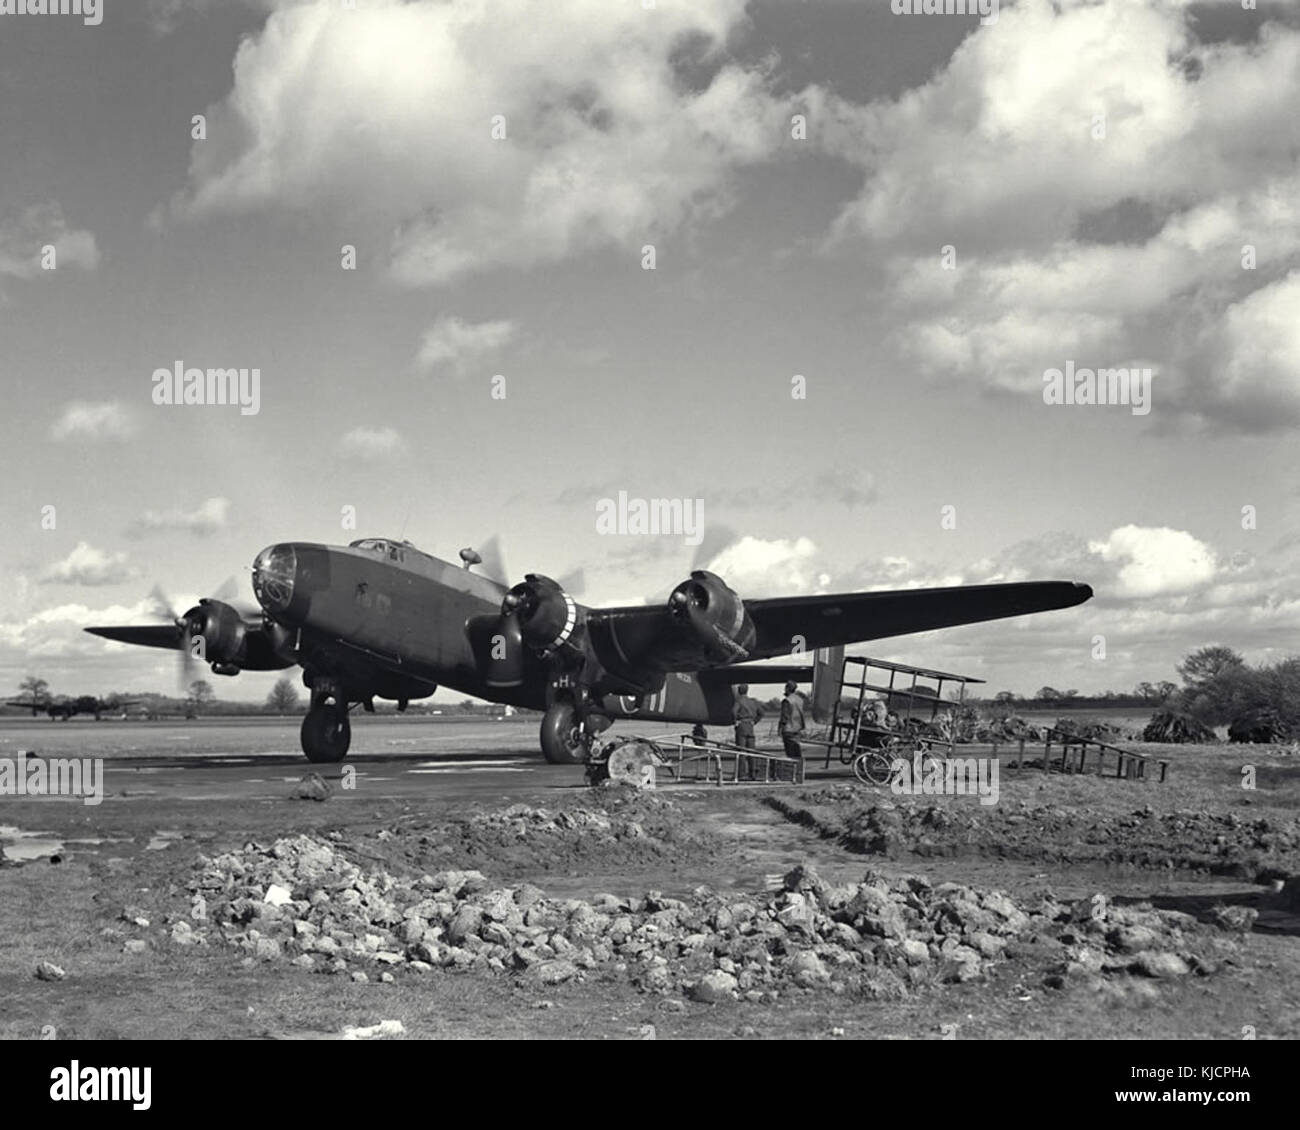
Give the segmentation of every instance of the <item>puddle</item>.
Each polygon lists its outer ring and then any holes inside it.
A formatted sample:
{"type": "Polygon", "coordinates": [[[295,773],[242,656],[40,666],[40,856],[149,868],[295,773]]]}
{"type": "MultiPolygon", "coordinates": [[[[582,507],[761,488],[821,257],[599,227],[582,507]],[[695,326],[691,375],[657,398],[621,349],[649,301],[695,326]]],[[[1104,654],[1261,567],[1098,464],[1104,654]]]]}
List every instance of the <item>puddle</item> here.
{"type": "Polygon", "coordinates": [[[175,842],[183,838],[183,832],[175,830],[163,830],[154,834],[146,845],[146,850],[162,850],[169,847],[175,842]]]}
{"type": "Polygon", "coordinates": [[[0,825],[0,855],[9,860],[23,862],[48,858],[64,850],[64,843],[47,832],[25,832],[15,826],[0,825]]]}

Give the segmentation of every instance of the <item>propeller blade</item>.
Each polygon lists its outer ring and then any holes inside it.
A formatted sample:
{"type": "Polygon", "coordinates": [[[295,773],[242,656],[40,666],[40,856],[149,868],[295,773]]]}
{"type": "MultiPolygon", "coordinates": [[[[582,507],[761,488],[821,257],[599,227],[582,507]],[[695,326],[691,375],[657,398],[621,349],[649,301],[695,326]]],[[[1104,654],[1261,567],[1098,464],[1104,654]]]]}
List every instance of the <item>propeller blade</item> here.
{"type": "Polygon", "coordinates": [[[741,539],[732,528],[724,524],[715,524],[707,527],[693,557],[691,567],[692,571],[705,568],[723,551],[741,539]]]}
{"type": "Polygon", "coordinates": [[[183,698],[188,688],[188,683],[193,681],[194,665],[191,652],[193,641],[192,635],[188,621],[182,621],[180,628],[180,637],[178,645],[177,670],[178,689],[183,698]]]}
{"type": "Polygon", "coordinates": [[[231,574],[218,588],[213,594],[212,599],[228,604],[234,608],[243,619],[259,619],[262,615],[262,608],[254,602],[247,599],[240,599],[241,588],[238,575],[231,574]]]}
{"type": "Polygon", "coordinates": [[[218,600],[229,604],[238,597],[239,587],[236,575],[231,575],[223,582],[212,595],[212,599],[218,600]]]}
{"type": "MultiPolygon", "coordinates": [[[[690,567],[691,572],[707,568],[723,551],[740,541],[740,537],[733,528],[724,524],[714,524],[707,527],[699,545],[695,549],[690,567]]],[[[649,605],[662,605],[669,600],[674,586],[668,586],[655,591],[646,602],[649,605]]]]}
{"type": "Polygon", "coordinates": [[[85,629],[88,633],[119,642],[134,644],[138,646],[165,648],[172,649],[180,646],[181,630],[174,625],[149,625],[147,626],[127,626],[89,627],[85,629]]]}
{"type": "Polygon", "coordinates": [[[482,561],[477,567],[481,575],[508,587],[511,583],[509,579],[510,575],[506,568],[498,534],[494,534],[476,548],[482,561]]]}
{"type": "Polygon", "coordinates": [[[585,589],[585,572],[581,566],[577,566],[567,573],[555,578],[561,588],[576,599],[580,597],[585,589]]]}
{"type": "Polygon", "coordinates": [[[160,585],[155,584],[147,596],[153,606],[157,615],[175,622],[179,620],[179,616],[169,599],[163,591],[160,585]]]}

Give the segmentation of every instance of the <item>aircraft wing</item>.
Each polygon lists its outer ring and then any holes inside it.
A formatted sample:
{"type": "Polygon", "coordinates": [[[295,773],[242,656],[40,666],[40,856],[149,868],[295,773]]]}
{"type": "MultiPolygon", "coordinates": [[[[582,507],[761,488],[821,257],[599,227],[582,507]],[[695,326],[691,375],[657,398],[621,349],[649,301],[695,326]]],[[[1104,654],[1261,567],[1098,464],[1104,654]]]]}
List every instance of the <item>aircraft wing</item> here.
{"type": "Polygon", "coordinates": [[[799,640],[805,650],[860,642],[1076,606],[1093,596],[1090,586],[1075,582],[1048,581],[887,591],[746,601],[746,607],[757,629],[757,639],[750,658],[759,659],[789,654],[799,640]]]}
{"type": "MultiPolygon", "coordinates": [[[[1075,582],[1047,581],[748,600],[744,603],[758,634],[747,659],[758,660],[791,654],[798,648],[806,651],[1075,606],[1093,596],[1090,586],[1075,582]]],[[[661,605],[590,610],[589,621],[596,639],[608,634],[619,654],[644,653],[668,621],[668,610],[661,605]]],[[[749,671],[751,681],[761,681],[749,671]]],[[[687,669],[673,664],[672,670],[687,669]]]]}

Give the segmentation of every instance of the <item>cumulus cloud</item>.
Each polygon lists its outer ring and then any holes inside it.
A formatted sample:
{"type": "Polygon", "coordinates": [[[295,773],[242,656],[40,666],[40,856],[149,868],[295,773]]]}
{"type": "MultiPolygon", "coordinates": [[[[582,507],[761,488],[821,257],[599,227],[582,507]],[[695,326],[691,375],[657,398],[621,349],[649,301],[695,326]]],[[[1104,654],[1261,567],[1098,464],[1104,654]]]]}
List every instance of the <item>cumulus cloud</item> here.
{"type": "Polygon", "coordinates": [[[825,591],[832,578],[819,567],[817,546],[807,537],[769,540],[746,535],[714,555],[705,567],[723,577],[730,586],[749,598],[808,594],[825,591]]]}
{"type": "Polygon", "coordinates": [[[1257,43],[1203,45],[1194,40],[1192,8],[1156,0],[1025,0],[1002,13],[998,24],[967,37],[940,74],[893,102],[840,110],[828,144],[869,171],[862,192],[839,217],[838,234],[865,233],[880,239],[923,237],[928,244],[944,228],[963,228],[971,238],[1005,246],[1051,243],[1088,213],[1127,200],[1189,202],[1243,189],[1291,171],[1295,126],[1292,110],[1300,82],[1300,36],[1275,25],[1266,26],[1257,43]],[[1104,136],[1098,136],[1097,116],[1104,118],[1104,136]]]}
{"type": "Polygon", "coordinates": [[[364,462],[378,462],[399,456],[405,452],[407,446],[399,433],[391,427],[373,428],[359,426],[346,433],[340,441],[340,450],[343,455],[364,462]]]}
{"type": "Polygon", "coordinates": [[[91,271],[99,264],[99,253],[93,232],[69,227],[59,204],[52,202],[30,205],[20,212],[0,216],[0,275],[9,275],[23,280],[43,275],[55,276],[58,271],[72,266],[91,271]],[[47,269],[43,264],[46,246],[54,248],[54,270],[47,269]]]}
{"type": "Polygon", "coordinates": [[[494,266],[526,267],[609,245],[636,256],[642,244],[697,217],[713,216],[730,205],[734,170],[774,155],[789,130],[789,107],[768,94],[763,73],[722,61],[704,86],[684,81],[678,69],[683,54],[697,61],[719,47],[744,18],[745,0],[661,1],[654,9],[602,0],[558,0],[526,17],[512,0],[461,3],[373,1],[350,11],[335,5],[282,6],[238,50],[229,98],[209,111],[209,140],[193,146],[188,187],[172,202],[172,215],[186,219],[279,206],[368,218],[388,226],[391,275],[407,285],[439,284],[494,266]]]}
{"type": "Polygon", "coordinates": [[[1156,373],[1155,417],[1188,418],[1208,428],[1261,431],[1300,424],[1300,391],[1294,376],[1293,277],[1300,253],[1300,181],[1293,164],[1300,133],[1292,108],[1300,99],[1300,29],[1257,19],[1257,38],[1201,43],[1194,6],[1157,0],[1027,0],[1004,9],[998,24],[969,35],[934,78],[893,101],[858,106],[829,102],[826,147],[865,170],[862,191],[840,212],[830,243],[846,247],[865,237],[881,252],[880,303],[898,314],[892,345],[925,376],[978,381],[985,388],[1038,396],[1044,370],[1072,360],[1080,367],[1150,366],[1156,373]],[[954,247],[957,267],[940,263],[939,247],[954,247]],[[1253,270],[1244,270],[1247,244],[1257,259],[1253,270]]]}
{"type": "Polygon", "coordinates": [[[102,551],[82,540],[65,558],[49,566],[40,577],[41,583],[57,583],[90,586],[110,585],[133,579],[139,575],[138,570],[129,564],[126,554],[102,551]]]}
{"type": "Polygon", "coordinates": [[[1195,591],[1202,604],[1213,601],[1210,592],[1225,593],[1231,585],[1243,604],[1258,599],[1259,574],[1248,554],[1229,555],[1222,563],[1212,547],[1188,531],[1128,524],[1092,540],[1072,533],[1054,532],[1009,545],[991,556],[967,562],[958,567],[893,555],[864,561],[836,579],[836,588],[866,589],[936,587],[970,584],[1015,583],[1038,580],[1070,580],[1089,583],[1096,593],[1089,607],[1094,611],[1100,606],[1126,606],[1126,615],[1133,615],[1132,602],[1142,600],[1144,609],[1154,608],[1153,598],[1160,598],[1171,607],[1185,605],[1184,596],[1195,591]]]}
{"type": "Polygon", "coordinates": [[[1089,544],[1090,551],[1099,555],[1104,562],[1118,564],[1117,582],[1120,596],[1143,597],[1184,593],[1203,585],[1215,576],[1217,566],[1214,553],[1209,547],[1188,533],[1163,527],[1149,528],[1128,525],[1112,531],[1107,539],[1089,544]]]}
{"type": "MultiPolygon", "coordinates": [[[[142,13],[151,31],[159,37],[167,36],[177,29],[187,18],[203,17],[219,7],[227,7],[241,0],[147,0],[142,13]]],[[[242,0],[244,6],[254,10],[273,10],[281,0],[242,0]]],[[[295,0],[295,2],[313,2],[313,0],[295,0]]]]}
{"type": "Polygon", "coordinates": [[[887,555],[880,558],[861,562],[845,576],[836,578],[836,588],[854,591],[872,591],[940,587],[946,587],[965,583],[963,573],[947,571],[936,565],[916,562],[902,555],[887,555]]]}
{"type": "Polygon", "coordinates": [[[1300,271],[1293,271],[1279,280],[1255,291],[1229,306],[1223,316],[1204,325],[1185,359],[1186,397],[1179,405],[1180,410],[1224,427],[1253,432],[1300,424],[1300,298],[1300,271]]]}
{"type": "Polygon", "coordinates": [[[443,315],[424,333],[417,360],[418,366],[427,371],[442,369],[463,377],[485,357],[498,350],[514,338],[515,325],[507,320],[470,323],[454,315],[443,315]]]}
{"type": "Polygon", "coordinates": [[[108,401],[102,402],[74,401],[69,403],[51,429],[51,437],[56,440],[101,440],[118,441],[128,439],[135,431],[133,418],[121,403],[108,401]]]}
{"type": "Polygon", "coordinates": [[[132,523],[127,532],[131,537],[140,537],[150,533],[175,530],[186,531],[198,537],[208,536],[226,527],[229,519],[230,501],[223,497],[213,497],[205,500],[196,508],[190,511],[174,508],[164,511],[148,510],[132,523]]]}
{"type": "Polygon", "coordinates": [[[83,627],[103,624],[148,622],[156,619],[156,610],[148,599],[132,605],[114,605],[95,610],[81,603],[64,604],[0,622],[0,648],[9,649],[25,662],[49,658],[93,655],[108,650],[122,650],[125,645],[117,644],[83,633],[83,627]]]}

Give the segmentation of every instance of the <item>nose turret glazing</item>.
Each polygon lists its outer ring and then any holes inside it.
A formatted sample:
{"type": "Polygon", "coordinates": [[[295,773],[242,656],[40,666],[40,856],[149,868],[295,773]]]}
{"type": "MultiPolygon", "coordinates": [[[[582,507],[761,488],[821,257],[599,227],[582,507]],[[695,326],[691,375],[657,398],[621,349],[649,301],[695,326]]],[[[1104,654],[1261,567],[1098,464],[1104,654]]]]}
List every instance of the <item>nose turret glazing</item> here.
{"type": "Polygon", "coordinates": [[[252,577],[253,588],[257,599],[265,611],[273,616],[286,610],[292,600],[297,570],[297,556],[292,544],[276,544],[266,548],[254,559],[252,577]]]}

